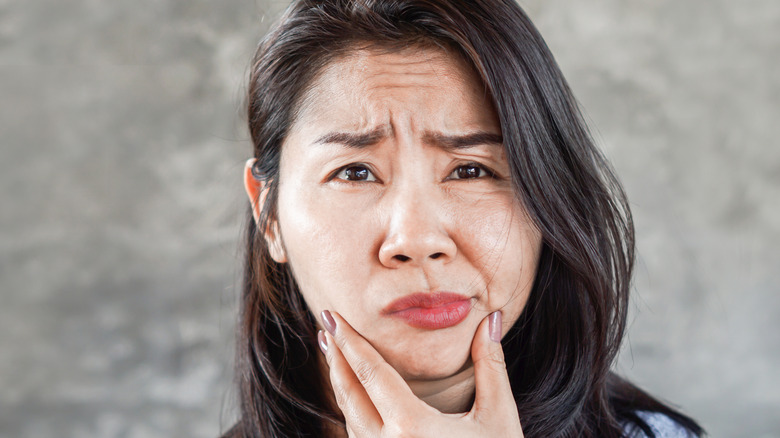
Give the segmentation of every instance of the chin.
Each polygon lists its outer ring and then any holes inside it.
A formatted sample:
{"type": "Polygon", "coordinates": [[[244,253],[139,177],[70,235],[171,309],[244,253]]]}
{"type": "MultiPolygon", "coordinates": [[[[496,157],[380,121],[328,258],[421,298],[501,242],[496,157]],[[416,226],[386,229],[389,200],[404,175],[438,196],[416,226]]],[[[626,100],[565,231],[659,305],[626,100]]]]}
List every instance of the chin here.
{"type": "Polygon", "coordinates": [[[470,342],[460,343],[451,343],[431,345],[425,341],[413,346],[410,342],[384,347],[378,349],[387,362],[407,381],[422,380],[441,380],[452,376],[460,372],[470,364],[470,342]]]}

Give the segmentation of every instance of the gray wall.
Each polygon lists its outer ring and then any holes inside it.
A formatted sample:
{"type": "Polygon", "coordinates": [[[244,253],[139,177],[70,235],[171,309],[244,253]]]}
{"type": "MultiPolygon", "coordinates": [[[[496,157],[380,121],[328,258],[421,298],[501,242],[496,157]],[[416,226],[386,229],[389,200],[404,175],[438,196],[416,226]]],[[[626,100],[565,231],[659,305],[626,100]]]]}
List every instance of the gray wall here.
{"type": "MultiPolygon", "coordinates": [[[[241,109],[244,76],[255,44],[282,2],[179,0],[110,1],[66,0],[0,1],[0,191],[0,437],[213,437],[234,418],[230,370],[238,271],[237,245],[245,206],[238,176],[249,150],[241,109]]],[[[621,175],[632,201],[638,232],[639,258],[629,340],[619,362],[619,371],[700,419],[715,437],[780,437],[780,218],[780,129],[780,3],[774,0],[591,0],[527,0],[522,2],[545,36],[594,126],[594,133],[621,175]]]]}

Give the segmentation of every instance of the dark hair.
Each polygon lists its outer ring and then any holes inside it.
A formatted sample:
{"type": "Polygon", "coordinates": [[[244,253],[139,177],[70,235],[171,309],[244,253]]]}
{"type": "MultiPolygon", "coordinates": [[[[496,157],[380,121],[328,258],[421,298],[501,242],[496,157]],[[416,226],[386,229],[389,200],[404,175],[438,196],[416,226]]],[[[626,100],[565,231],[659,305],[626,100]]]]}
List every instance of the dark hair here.
{"type": "Polygon", "coordinates": [[[252,174],[267,184],[268,194],[257,225],[250,211],[247,216],[247,247],[237,346],[236,377],[240,393],[240,420],[225,436],[246,437],[322,437],[325,422],[344,422],[338,413],[330,411],[318,363],[315,321],[302,297],[288,265],[273,262],[262,234],[275,217],[281,148],[305,92],[325,65],[359,47],[391,49],[438,46],[469,61],[483,82],[497,110],[516,195],[542,233],[543,245],[534,286],[524,311],[503,340],[507,366],[525,437],[620,437],[631,424],[653,437],[650,427],[636,412],[661,412],[697,436],[703,431],[694,421],[658,401],[610,371],[624,334],[634,253],[633,225],[625,194],[605,159],[594,145],[571,92],[545,42],[514,0],[295,0],[278,24],[261,43],[252,66],[248,94],[248,121],[257,161],[252,174]]]}

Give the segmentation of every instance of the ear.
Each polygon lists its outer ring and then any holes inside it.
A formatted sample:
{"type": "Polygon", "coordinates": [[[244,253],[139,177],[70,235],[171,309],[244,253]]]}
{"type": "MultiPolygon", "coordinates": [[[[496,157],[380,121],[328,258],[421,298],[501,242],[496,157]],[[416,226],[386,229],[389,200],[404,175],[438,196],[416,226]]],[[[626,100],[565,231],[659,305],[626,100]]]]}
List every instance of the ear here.
{"type": "MultiPolygon", "coordinates": [[[[245,189],[250,201],[253,215],[256,225],[260,226],[259,220],[261,211],[265,203],[268,190],[265,182],[257,179],[252,173],[252,169],[256,161],[255,157],[246,161],[244,172],[244,183],[245,189]]],[[[265,240],[272,258],[278,263],[286,263],[287,259],[282,242],[277,220],[271,220],[263,232],[265,240]]]]}

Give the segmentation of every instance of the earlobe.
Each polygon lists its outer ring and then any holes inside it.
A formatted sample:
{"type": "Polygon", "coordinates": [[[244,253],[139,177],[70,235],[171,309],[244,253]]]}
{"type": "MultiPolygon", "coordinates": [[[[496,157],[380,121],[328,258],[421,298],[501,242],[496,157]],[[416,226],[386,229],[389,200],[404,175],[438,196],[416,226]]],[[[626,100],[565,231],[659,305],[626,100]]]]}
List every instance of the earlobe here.
{"type": "Polygon", "coordinates": [[[266,242],[271,256],[274,261],[281,264],[287,262],[286,252],[283,245],[277,222],[273,221],[269,226],[264,235],[265,240],[266,242]]]}
{"type": "MultiPolygon", "coordinates": [[[[249,198],[255,223],[260,228],[260,213],[266,201],[266,197],[268,192],[266,182],[257,179],[254,175],[252,170],[257,158],[252,158],[246,161],[244,172],[244,184],[246,192],[249,198]]],[[[287,261],[277,221],[270,221],[263,233],[267,245],[271,256],[277,263],[286,263],[287,261]]]]}

